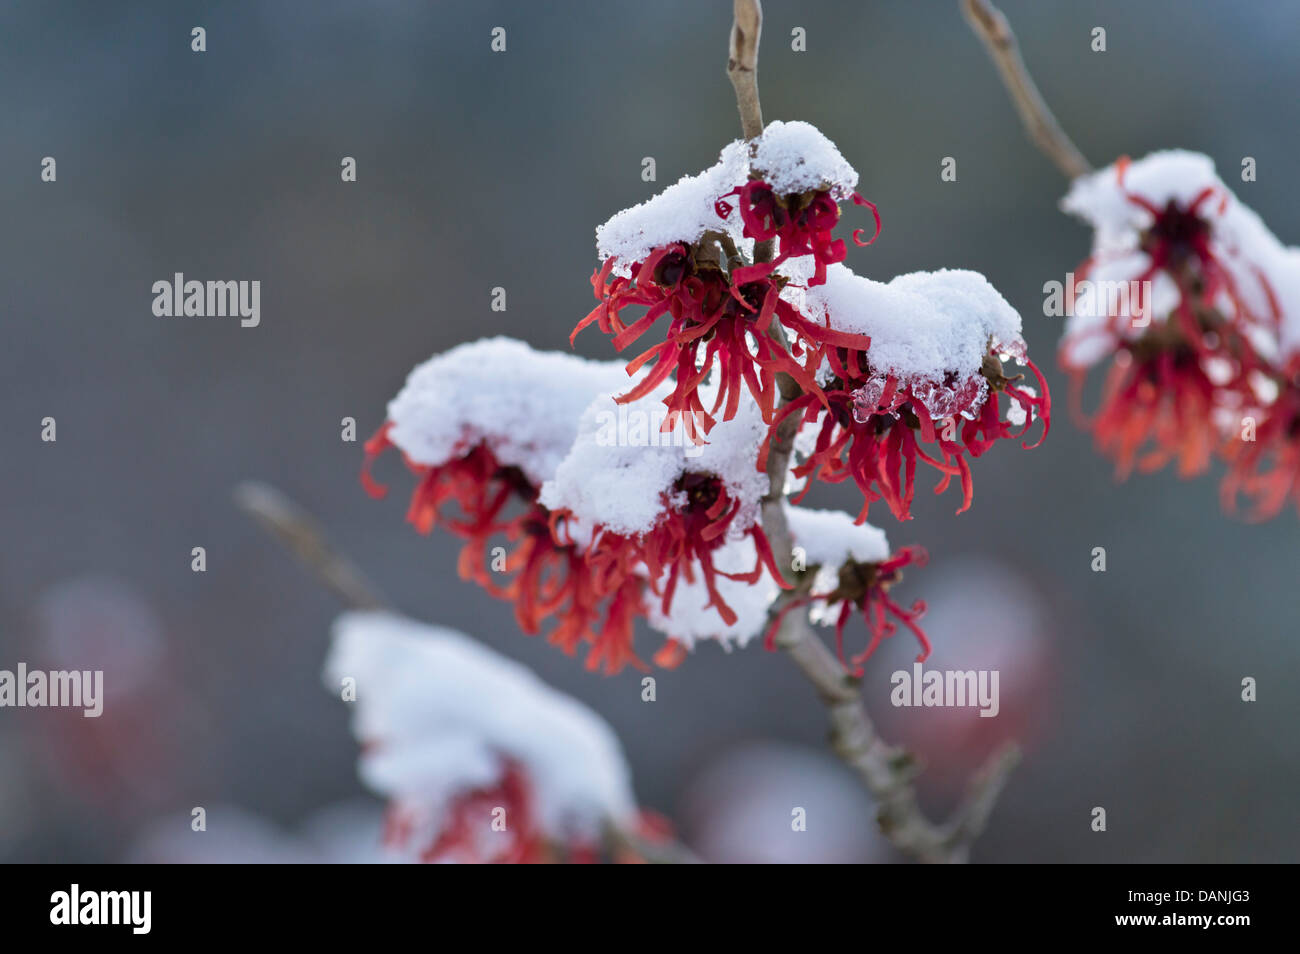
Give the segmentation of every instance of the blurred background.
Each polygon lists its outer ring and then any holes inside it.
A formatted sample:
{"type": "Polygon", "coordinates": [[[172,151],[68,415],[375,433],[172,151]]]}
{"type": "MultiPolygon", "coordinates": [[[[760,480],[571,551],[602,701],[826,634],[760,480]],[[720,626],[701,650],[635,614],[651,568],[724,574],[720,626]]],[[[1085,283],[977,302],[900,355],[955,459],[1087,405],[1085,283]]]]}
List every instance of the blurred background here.
{"type": "MultiPolygon", "coordinates": [[[[110,703],[99,721],[68,710],[0,709],[0,860],[77,861],[186,857],[190,807],[208,807],[207,858],[367,858],[379,805],[358,784],[347,709],[320,685],[334,598],[231,505],[239,480],[266,479],[301,501],[407,613],[473,634],[597,709],[622,736],[643,803],[672,817],[686,840],[712,860],[889,860],[854,782],[826,755],[824,713],[789,661],[755,646],[728,654],[709,644],[659,679],[657,704],[641,703],[636,672],[606,678],[515,628],[510,608],[456,577],[454,540],[421,537],[404,523],[404,491],[376,503],[359,486],[360,444],[340,441],[340,419],[354,416],[364,440],[414,364],[459,342],[502,333],[557,350],[590,306],[595,224],[712,161],[740,129],[725,65],[729,2],[553,2],[106,3],[20,0],[0,9],[0,263],[5,307],[0,329],[0,667],[103,668],[110,703]],[[262,324],[153,317],[151,284],[179,270],[196,279],[260,279],[262,324]],[[809,806],[810,838],[794,843],[790,805],[809,806]],[[207,53],[190,52],[191,27],[207,29],[207,53]],[[43,156],[57,158],[57,183],[39,181],[43,156]],[[340,181],[341,157],[356,157],[358,182],[340,181]],[[207,573],[190,572],[193,546],[207,548],[207,573]],[[57,418],[57,443],[39,440],[45,416],[57,418]],[[507,28],[507,52],[488,49],[495,26],[507,28]],[[489,309],[493,286],[507,289],[507,311],[489,309]],[[642,158],[656,159],[658,183],[641,181],[642,158]]],[[[914,522],[884,524],[894,545],[925,544],[933,563],[910,575],[899,596],[928,600],[935,667],[1001,669],[1002,715],[888,708],[888,675],[915,655],[906,637],[877,654],[867,675],[867,702],[889,736],[912,744],[927,763],[922,795],[934,814],[950,806],[966,774],[1001,737],[1020,737],[1028,751],[974,853],[977,861],[1296,861],[1300,783],[1297,515],[1253,527],[1220,512],[1214,476],[1181,484],[1168,471],[1119,483],[1065,410],[1066,384],[1053,359],[1061,320],[1042,317],[1043,282],[1060,281],[1087,253],[1088,231],[1055,209],[1066,183],[1028,143],[992,66],[953,2],[767,2],[759,77],[766,119],[808,119],[837,143],[884,219],[882,238],[847,261],[872,278],[946,266],[982,270],[1024,316],[1026,337],[1060,402],[1051,438],[1033,453],[1003,445],[975,465],[975,507],[954,518],[960,495],[919,493],[914,522]],[[1258,702],[1239,700],[1243,677],[1258,679],[1258,702]],[[1090,830],[1092,807],[1107,808],[1108,832],[1090,830]],[[940,161],[957,159],[957,182],[940,182],[940,161]],[[1107,573],[1090,571],[1095,546],[1107,548],[1107,573]],[[807,52],[791,51],[793,28],[806,29],[807,52]]],[[[1283,241],[1300,245],[1300,209],[1295,202],[1300,23],[1294,2],[1004,2],[1029,66],[1061,121],[1094,165],[1168,146],[1202,151],[1283,241]],[[1241,157],[1257,159],[1258,182],[1239,182],[1241,157]],[[1089,49],[1095,26],[1106,28],[1106,52],[1089,49]]],[[[592,332],[577,341],[588,357],[612,358],[607,340],[592,332]]],[[[846,486],[809,501],[857,510],[846,486]]],[[[379,476],[409,489],[393,458],[379,476]]]]}

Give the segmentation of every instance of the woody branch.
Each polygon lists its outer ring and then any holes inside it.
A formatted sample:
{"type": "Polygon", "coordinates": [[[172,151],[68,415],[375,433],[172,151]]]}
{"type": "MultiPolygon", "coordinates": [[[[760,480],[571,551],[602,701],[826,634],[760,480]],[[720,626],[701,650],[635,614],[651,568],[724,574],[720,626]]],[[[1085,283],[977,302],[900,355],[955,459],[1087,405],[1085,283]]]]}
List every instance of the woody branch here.
{"type": "Polygon", "coordinates": [[[982,41],[994,63],[1030,139],[1053,162],[1066,178],[1071,180],[1090,171],[1091,166],[1060,125],[1046,103],[1029,73],[1021,56],[1016,39],[1005,16],[987,0],[960,0],[962,10],[972,29],[982,41]]]}
{"type": "Polygon", "coordinates": [[[762,14],[760,0],[734,0],[734,18],[730,38],[727,72],[736,94],[744,138],[751,139],[761,133],[763,125],[757,82],[758,49],[761,34],[762,14]]]}
{"type": "MultiPolygon", "coordinates": [[[[780,619],[775,645],[786,652],[816,691],[829,716],[832,746],[839,758],[852,768],[877,802],[880,829],[897,849],[924,862],[961,862],[968,859],[970,846],[981,834],[1011,770],[1019,760],[1019,751],[1013,744],[998,750],[972,780],[967,795],[949,820],[939,825],[928,820],[921,810],[912,781],[917,771],[916,762],[902,749],[889,745],[879,736],[860,697],[858,685],[813,630],[806,613],[781,611],[807,594],[811,579],[805,579],[792,590],[784,591],[769,611],[771,619],[780,619]]],[[[736,91],[744,136],[749,140],[763,131],[756,79],[761,15],[758,0],[735,0],[735,22],[732,29],[728,72],[736,91]]],[[[784,510],[785,485],[800,415],[790,415],[783,420],[773,436],[767,463],[769,489],[763,501],[762,524],[778,566],[793,566],[793,541],[784,510]]],[[[788,374],[777,374],[781,405],[798,398],[802,390],[788,374]]],[[[755,261],[770,260],[771,247],[755,248],[755,261]]],[[[778,331],[772,336],[784,347],[778,331]]]]}

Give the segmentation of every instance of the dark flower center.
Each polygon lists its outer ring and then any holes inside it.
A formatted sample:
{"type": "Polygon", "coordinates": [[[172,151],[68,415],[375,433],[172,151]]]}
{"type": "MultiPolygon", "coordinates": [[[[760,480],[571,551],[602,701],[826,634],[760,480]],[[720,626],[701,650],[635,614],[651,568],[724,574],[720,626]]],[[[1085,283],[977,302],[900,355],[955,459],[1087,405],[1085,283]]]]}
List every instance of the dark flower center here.
{"type": "Polygon", "coordinates": [[[676,251],[664,256],[657,266],[654,277],[655,282],[662,287],[669,288],[676,286],[687,274],[690,268],[690,260],[684,252],[676,251]]]}
{"type": "Polygon", "coordinates": [[[753,212],[766,223],[770,223],[769,227],[778,230],[782,228],[789,220],[789,215],[778,197],[770,187],[764,183],[751,185],[748,196],[753,212]]]}
{"type": "Polygon", "coordinates": [[[1180,263],[1191,255],[1200,241],[1209,231],[1209,224],[1199,216],[1181,207],[1171,199],[1149,228],[1143,242],[1143,249],[1149,253],[1161,247],[1172,264],[1180,263]]]}
{"type": "Polygon", "coordinates": [[[688,523],[693,525],[708,521],[708,513],[723,494],[723,480],[710,473],[683,473],[672,486],[677,493],[686,494],[686,505],[680,510],[688,523]]]}
{"type": "Polygon", "coordinates": [[[769,287],[767,282],[760,281],[749,283],[739,287],[739,293],[749,307],[747,311],[734,296],[730,296],[726,305],[728,316],[734,316],[738,315],[750,321],[754,320],[760,312],[769,287]]]}
{"type": "Polygon", "coordinates": [[[504,466],[497,469],[493,476],[495,480],[499,481],[525,501],[532,502],[538,495],[538,490],[517,466],[504,466]]]}
{"type": "Polygon", "coordinates": [[[674,485],[675,491],[686,494],[685,512],[695,515],[705,514],[716,504],[723,491],[722,480],[713,474],[687,473],[681,476],[674,485]]]}
{"type": "Polygon", "coordinates": [[[901,580],[901,573],[894,571],[884,575],[880,574],[880,565],[873,563],[864,563],[849,559],[841,566],[838,572],[837,586],[828,599],[829,604],[843,600],[859,605],[875,585],[880,585],[886,588],[901,580]]]}

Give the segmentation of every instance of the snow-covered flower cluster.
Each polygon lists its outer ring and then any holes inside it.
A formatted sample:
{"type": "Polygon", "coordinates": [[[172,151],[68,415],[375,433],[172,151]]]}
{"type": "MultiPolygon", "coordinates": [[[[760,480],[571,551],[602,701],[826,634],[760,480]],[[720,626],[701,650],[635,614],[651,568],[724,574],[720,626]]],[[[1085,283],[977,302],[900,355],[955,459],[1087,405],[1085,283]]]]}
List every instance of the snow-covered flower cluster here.
{"type": "Polygon", "coordinates": [[[973,482],[968,457],[979,457],[999,440],[1022,436],[1035,420],[1043,420],[1042,441],[1050,419],[1050,396],[1045,381],[1026,355],[1019,315],[980,273],[960,270],[912,273],[883,284],[857,275],[841,264],[828,269],[825,283],[806,289],[786,289],[814,319],[869,343],[866,347],[828,349],[819,375],[820,393],[805,393],[775,414],[774,430],[788,414],[801,414],[801,425],[817,434],[813,448],[793,473],[835,483],[851,477],[863,493],[862,522],[872,502],[883,498],[896,519],[909,520],[918,459],[942,474],[936,492],[944,492],[953,476],[958,477],[964,494],[959,514],[972,504],[973,482]],[[1013,359],[1028,365],[1036,380],[1033,386],[1006,374],[1004,362],[1013,359]]]}
{"type": "Polygon", "coordinates": [[[1126,159],[1075,181],[1061,206],[1095,228],[1091,254],[1075,275],[1107,293],[1070,316],[1060,348],[1061,364],[1074,376],[1076,391],[1090,368],[1109,360],[1098,411],[1090,423],[1100,450],[1114,457],[1122,477],[1135,468],[1148,472],[1175,461],[1181,477],[1202,473],[1216,454],[1230,462],[1222,496],[1230,508],[1242,492],[1254,500],[1258,516],[1274,516],[1297,491],[1300,466],[1300,397],[1297,392],[1300,363],[1300,250],[1284,246],[1254,212],[1241,203],[1217,175],[1208,156],[1170,149],[1133,162],[1126,159]]]}
{"type": "Polygon", "coordinates": [[[792,485],[853,480],[864,496],[860,513],[790,518],[796,540],[824,576],[795,604],[834,624],[842,648],[845,623],[857,613],[872,634],[853,669],[901,622],[929,649],[917,622],[925,606],[902,607],[889,594],[905,566],[923,563],[921,550],[888,551],[883,532],[865,523],[871,503],[881,500],[898,519],[910,519],[918,459],[939,472],[938,492],[958,478],[966,510],[973,495],[970,459],[1050,418],[1047,385],[1027,358],[1019,316],[980,274],[952,270],[904,275],[884,284],[857,276],[844,264],[847,243],[834,235],[844,200],[870,208],[876,225],[871,240],[855,230],[854,242],[868,245],[881,231],[875,207],[855,192],[858,176],[828,139],[806,122],[772,123],[752,141],[730,143],[714,166],[617,215],[597,229],[596,308],[576,325],[574,336],[591,324],[611,336],[618,352],[652,333],[657,342],[624,365],[535,352],[519,342],[496,338],[462,346],[415,368],[367,450],[366,486],[381,494],[368,469],[386,449],[397,448],[418,480],[408,518],[423,533],[440,524],[463,539],[460,574],[513,603],[519,624],[529,634],[550,623],[549,639],[569,652],[588,645],[587,665],[611,670],[644,665],[633,644],[639,619],[667,637],[654,662],[674,666],[700,639],[742,645],[770,627],[769,610],[778,592],[806,579],[778,565],[761,521],[763,508],[784,475],[768,475],[769,449],[778,442],[794,444],[792,485]],[[1034,383],[1005,370],[1010,359],[1030,367],[1034,383]],[[488,560],[493,539],[509,544],[504,562],[488,560]]]}
{"type": "Polygon", "coordinates": [[[839,199],[851,194],[856,202],[868,204],[853,191],[858,176],[829,141],[808,123],[773,123],[753,143],[733,142],[724,149],[717,164],[697,176],[688,176],[641,205],[622,211],[597,229],[597,246],[603,265],[592,277],[598,304],[574,329],[573,337],[594,322],[621,352],[667,315],[665,339],[642,352],[627,365],[630,374],[648,365],[648,372],[619,400],[632,401],[644,397],[675,374],[675,385],[664,401],[669,410],[668,427],[684,417],[704,435],[711,430],[720,409],[725,421],[736,415],[743,389],[747,389],[769,420],[776,403],[775,375],[781,371],[815,391],[813,376],[823,349],[830,341],[850,345],[853,340],[809,321],[780,294],[785,280],[774,273],[779,266],[797,256],[811,259],[814,278],[823,278],[826,266],[846,257],[845,243],[830,236],[839,216],[839,199]],[[716,366],[716,384],[713,404],[706,408],[698,390],[716,366]],[[756,244],[779,242],[779,251],[769,262],[752,261],[756,244]],[[624,311],[638,307],[646,312],[627,322],[624,311]]]}
{"type": "Polygon", "coordinates": [[[904,275],[886,284],[857,276],[845,265],[846,243],[832,237],[844,198],[876,209],[854,191],[859,176],[829,140],[807,122],[773,123],[751,143],[733,143],[724,149],[718,163],[698,176],[687,177],[641,205],[621,212],[596,231],[602,266],[593,279],[599,303],[573,333],[595,323],[621,351],[668,315],[665,339],[629,362],[628,373],[651,369],[620,401],[641,400],[676,371],[676,385],[664,398],[670,428],[678,418],[693,418],[701,434],[710,434],[719,410],[725,422],[736,415],[742,386],[751,392],[765,421],[775,428],[786,415],[801,414],[801,424],[819,433],[814,452],[796,474],[834,482],[852,477],[864,493],[863,521],[870,503],[883,498],[898,519],[909,519],[917,458],[941,471],[940,492],[959,476],[967,508],[973,488],[967,457],[977,457],[1000,439],[1020,435],[1036,418],[1049,423],[1050,402],[1040,375],[1032,387],[1003,372],[1005,359],[1028,363],[1018,315],[981,275],[960,270],[904,275]],[[803,396],[778,410],[774,380],[783,371],[799,385],[803,396]],[[713,401],[706,406],[699,389],[714,370],[713,401]],[[631,322],[621,317],[629,306],[643,306],[645,313],[631,322]],[[766,260],[751,261],[765,243],[772,246],[766,260]]]}
{"type": "Polygon", "coordinates": [[[588,644],[587,664],[613,673],[627,664],[644,665],[634,651],[635,622],[642,617],[670,638],[654,659],[672,666],[699,637],[743,643],[760,631],[771,593],[767,587],[751,587],[764,576],[774,591],[780,579],[760,524],[760,502],[768,483],[753,463],[766,428],[752,403],[715,431],[708,445],[697,445],[680,430],[675,441],[657,429],[664,415],[653,397],[621,410],[611,395],[627,377],[621,367],[533,349],[500,337],[462,345],[417,367],[388,409],[387,422],[367,445],[363,481],[374,496],[386,493],[369,474],[375,460],[391,447],[397,449],[417,480],[407,518],[422,533],[440,525],[463,539],[459,573],[513,604],[518,624],[529,635],[554,622],[548,638],[569,653],[588,644]],[[494,539],[508,548],[504,561],[489,558],[494,539]],[[631,413],[653,426],[619,427],[631,413]],[[747,548],[748,566],[737,562],[747,548]]]}
{"type": "Polygon", "coordinates": [[[383,841],[396,853],[425,862],[534,862],[555,859],[594,860],[605,855],[610,829],[648,835],[661,823],[637,810],[626,760],[612,728],[586,706],[542,683],[531,671],[459,633],[384,612],[347,612],[336,621],[324,676],[327,688],[353,703],[353,730],[362,746],[360,773],[365,784],[389,801],[383,841]]]}
{"type": "MultiPolygon", "coordinates": [[[[781,614],[809,605],[813,620],[834,625],[837,653],[845,661],[844,629],[855,613],[861,615],[871,636],[865,648],[846,661],[855,674],[861,674],[863,665],[884,638],[893,634],[900,622],[916,636],[921,648],[917,661],[927,658],[931,649],[929,640],[917,623],[926,610],[925,602],[918,600],[905,609],[890,596],[890,589],[901,580],[902,570],[909,565],[923,566],[929,561],[925,549],[913,546],[891,551],[884,531],[853,520],[844,512],[801,508],[787,505],[786,512],[793,539],[814,579],[807,596],[788,602],[781,614]]],[[[768,633],[769,645],[774,639],[781,619],[775,619],[768,633]]]]}
{"type": "MultiPolygon", "coordinates": [[[[647,447],[621,440],[608,432],[607,423],[618,413],[614,398],[602,394],[584,414],[571,450],[544,486],[538,501],[553,514],[553,524],[566,544],[576,543],[609,590],[634,582],[648,591],[646,611],[654,607],[658,627],[670,637],[670,644],[657,659],[667,664],[699,635],[746,642],[753,631],[734,630],[741,617],[731,602],[750,603],[752,599],[733,593],[730,603],[722,588],[724,581],[751,586],[765,576],[779,585],[783,583],[761,524],[760,503],[769,486],[766,476],[755,468],[755,453],[766,432],[755,404],[745,401],[735,417],[714,427],[708,444],[698,447],[687,440],[647,447]],[[700,633],[694,615],[705,611],[712,632],[700,633]],[[741,552],[752,553],[747,566],[737,562],[741,552]]],[[[656,393],[639,403],[649,405],[656,393]]]]}

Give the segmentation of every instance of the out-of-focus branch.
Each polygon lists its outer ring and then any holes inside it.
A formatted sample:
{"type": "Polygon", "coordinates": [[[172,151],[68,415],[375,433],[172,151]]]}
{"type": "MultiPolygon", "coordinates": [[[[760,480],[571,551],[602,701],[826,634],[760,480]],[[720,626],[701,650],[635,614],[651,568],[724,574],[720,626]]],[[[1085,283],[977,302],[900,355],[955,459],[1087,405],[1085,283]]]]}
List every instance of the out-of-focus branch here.
{"type": "Polygon", "coordinates": [[[285,495],[268,484],[249,481],[237,486],[233,494],[236,503],[284,546],[332,592],[346,605],[355,609],[391,609],[390,605],[356,565],[340,553],[328,540],[318,522],[285,495]]]}
{"type": "Polygon", "coordinates": [[[1016,39],[1005,16],[987,0],[959,0],[966,19],[985,46],[997,69],[1030,139],[1058,168],[1069,180],[1091,171],[1091,166],[1062,128],[1045,102],[1023,62],[1016,39]]]}
{"type": "Polygon", "coordinates": [[[762,133],[763,123],[757,83],[758,53],[762,21],[761,5],[759,0],[734,0],[734,18],[730,38],[727,72],[736,94],[744,139],[751,139],[762,133]]]}

